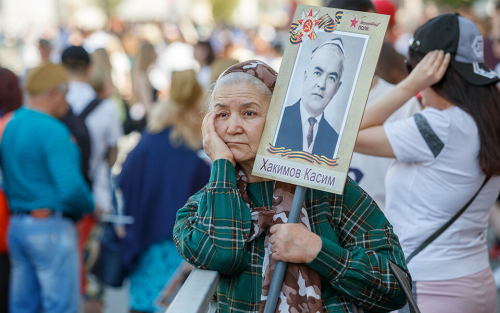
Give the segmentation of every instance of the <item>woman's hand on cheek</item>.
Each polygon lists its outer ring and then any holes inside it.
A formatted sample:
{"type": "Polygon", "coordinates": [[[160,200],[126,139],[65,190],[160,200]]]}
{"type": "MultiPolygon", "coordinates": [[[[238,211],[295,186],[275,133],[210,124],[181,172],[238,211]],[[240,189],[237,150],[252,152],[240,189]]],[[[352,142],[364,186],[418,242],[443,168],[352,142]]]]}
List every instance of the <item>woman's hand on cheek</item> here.
{"type": "Polygon", "coordinates": [[[206,115],[203,121],[202,127],[203,143],[203,147],[205,152],[213,162],[219,159],[228,159],[235,167],[235,163],[233,154],[224,142],[219,136],[215,130],[214,122],[216,116],[215,112],[211,112],[206,115]]]}
{"type": "Polygon", "coordinates": [[[428,53],[425,56],[415,67],[405,81],[407,82],[407,87],[413,89],[415,94],[435,84],[441,80],[446,72],[451,58],[449,53],[444,54],[443,50],[436,50],[428,53]]]}
{"type": "Polygon", "coordinates": [[[272,234],[270,238],[272,256],[275,260],[294,263],[309,263],[314,259],[321,249],[322,245],[322,239],[316,234],[310,231],[307,227],[302,224],[289,223],[291,224],[280,224],[272,226],[270,230],[271,234],[272,234]]]}

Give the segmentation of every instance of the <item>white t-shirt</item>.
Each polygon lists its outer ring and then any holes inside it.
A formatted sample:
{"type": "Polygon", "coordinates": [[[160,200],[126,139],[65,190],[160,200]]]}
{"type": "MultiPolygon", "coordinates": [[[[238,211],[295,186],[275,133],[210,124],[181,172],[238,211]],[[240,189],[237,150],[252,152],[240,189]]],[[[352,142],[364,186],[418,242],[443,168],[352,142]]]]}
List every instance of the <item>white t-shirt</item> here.
{"type": "MultiPolygon", "coordinates": [[[[395,159],[368,155],[357,153],[353,153],[349,171],[349,176],[357,182],[376,202],[383,212],[385,209],[385,197],[386,195],[384,182],[387,170],[390,164],[395,159]]],[[[409,117],[420,111],[420,104],[416,98],[412,98],[388,118],[386,123],[397,120],[409,117]]],[[[395,86],[377,77],[378,82],[370,91],[366,106],[370,105],[394,88],[395,86]]]]}
{"type": "MultiPolygon", "coordinates": [[[[477,126],[471,116],[458,107],[453,106],[442,111],[429,107],[413,117],[389,123],[384,125],[385,132],[397,159],[389,168],[386,178],[387,197],[386,214],[400,240],[404,252],[407,257],[426,239],[443,225],[471,199],[486,179],[481,170],[478,159],[480,144],[477,126]]],[[[440,236],[411,260],[408,265],[412,278],[416,281],[448,280],[474,274],[489,266],[485,234],[490,209],[498,196],[500,185],[500,177],[492,177],[474,201],[458,219],[440,236]]]]}
{"type": "MultiPolygon", "coordinates": [[[[86,125],[89,132],[91,143],[91,153],[89,161],[89,176],[92,181],[92,189],[95,203],[105,212],[111,213],[113,209],[110,181],[110,171],[106,156],[109,148],[117,146],[117,142],[123,131],[114,102],[110,99],[105,99],[89,114],[85,120],[86,125]]],[[[69,91],[66,97],[67,101],[76,115],[80,114],[97,95],[90,84],[81,82],[71,81],[69,84],[69,91]]]]}

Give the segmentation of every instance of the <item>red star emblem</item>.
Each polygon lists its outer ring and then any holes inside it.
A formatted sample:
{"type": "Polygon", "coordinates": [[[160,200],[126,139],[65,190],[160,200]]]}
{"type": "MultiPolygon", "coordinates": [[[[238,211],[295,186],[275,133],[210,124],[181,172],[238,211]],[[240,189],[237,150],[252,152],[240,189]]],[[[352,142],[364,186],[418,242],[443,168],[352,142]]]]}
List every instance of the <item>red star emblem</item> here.
{"type": "Polygon", "coordinates": [[[353,20],[349,20],[351,21],[351,26],[349,27],[353,27],[356,28],[356,24],[360,21],[356,20],[356,16],[353,20]]]}
{"type": "Polygon", "coordinates": [[[310,38],[312,41],[315,37],[314,27],[318,24],[320,23],[320,21],[315,19],[315,18],[317,14],[313,16],[313,13],[312,8],[308,14],[304,19],[300,19],[296,21],[302,26],[302,33],[310,38]]]}

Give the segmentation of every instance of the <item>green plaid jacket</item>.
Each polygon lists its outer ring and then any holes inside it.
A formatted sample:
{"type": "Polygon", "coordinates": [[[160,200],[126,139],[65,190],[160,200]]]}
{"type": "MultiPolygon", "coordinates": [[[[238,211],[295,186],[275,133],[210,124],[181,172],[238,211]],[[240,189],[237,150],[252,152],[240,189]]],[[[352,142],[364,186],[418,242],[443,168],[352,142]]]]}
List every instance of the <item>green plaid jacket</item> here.
{"type": "MultiPolygon", "coordinates": [[[[323,312],[352,312],[351,301],[369,312],[388,312],[400,308],[406,303],[406,299],[394,276],[389,272],[388,259],[397,264],[408,273],[401,247],[391,225],[373,200],[355,182],[348,178],[343,195],[337,195],[322,191],[308,189],[305,202],[312,231],[322,237],[322,248],[314,260],[307,264],[322,275],[323,312]]],[[[178,211],[174,231],[174,240],[178,250],[185,260],[199,268],[218,271],[222,276],[217,290],[218,312],[259,312],[262,281],[262,268],[264,253],[264,233],[252,241],[248,242],[251,224],[250,211],[242,199],[236,186],[235,169],[228,160],[218,160],[214,162],[209,183],[200,191],[190,198],[183,208],[178,211]]],[[[271,207],[274,183],[268,181],[249,184],[247,188],[250,205],[271,207]]]]}

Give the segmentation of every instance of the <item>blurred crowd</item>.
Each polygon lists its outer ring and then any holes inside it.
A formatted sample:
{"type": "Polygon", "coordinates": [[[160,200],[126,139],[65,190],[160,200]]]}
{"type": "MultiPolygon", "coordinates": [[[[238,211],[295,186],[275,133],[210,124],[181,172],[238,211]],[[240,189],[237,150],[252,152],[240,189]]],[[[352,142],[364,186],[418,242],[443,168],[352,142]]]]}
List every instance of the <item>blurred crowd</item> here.
{"type": "MultiPolygon", "coordinates": [[[[3,182],[17,187],[0,193],[0,312],[8,312],[8,297],[10,292],[12,312],[36,312],[42,305],[46,312],[102,312],[106,285],[96,267],[95,245],[102,241],[108,223],[115,234],[121,266],[127,274],[117,281],[119,287],[126,275],[130,282],[129,308],[134,312],[158,312],[165,309],[188,268],[179,255],[172,240],[172,231],[177,210],[209,181],[211,160],[202,151],[201,123],[205,114],[203,104],[211,85],[226,68],[239,62],[254,59],[263,61],[279,72],[282,56],[289,39],[289,21],[280,27],[265,23],[253,28],[238,28],[222,23],[216,24],[209,33],[196,28],[196,20],[190,30],[170,22],[156,23],[129,23],[113,19],[104,29],[86,30],[62,26],[49,34],[34,37],[32,32],[18,38],[0,35],[0,152],[3,182]],[[60,283],[67,301],[59,304],[60,294],[35,298],[53,284],[59,284],[57,276],[80,284],[79,291],[60,283]],[[78,260],[78,268],[61,266],[43,272],[43,259],[61,252],[61,265],[69,260],[67,254],[78,260]],[[72,231],[63,223],[33,226],[46,218],[65,219],[65,206],[74,208],[69,217],[78,223],[72,231]],[[56,251],[40,249],[56,236],[60,240],[73,235],[76,243],[70,247],[61,242],[56,251]],[[45,189],[31,183],[35,176],[54,183],[53,188],[45,189]],[[64,203],[51,207],[54,197],[66,190],[64,203]],[[39,115],[40,111],[61,120],[68,129],[39,115]],[[42,160],[51,158],[55,150],[62,154],[54,157],[52,167],[45,168],[42,160]],[[47,201],[28,205],[28,198],[38,194],[47,201]],[[50,130],[37,138],[28,137],[38,129],[50,130]],[[10,227],[16,227],[16,236],[6,235],[10,218],[10,227]],[[19,130],[2,132],[8,123],[19,130]],[[77,143],[80,149],[71,150],[70,142],[77,143]],[[7,159],[3,155],[8,150],[15,153],[7,159]],[[80,309],[79,299],[85,299],[85,303],[80,309]],[[60,155],[74,159],[62,161],[60,155]],[[46,239],[32,240],[34,235],[46,239]]],[[[467,6],[455,8],[430,4],[423,8],[416,25],[405,23],[403,1],[375,0],[376,12],[391,16],[374,83],[372,93],[385,93],[385,86],[399,83],[408,75],[404,61],[408,52],[408,42],[417,26],[440,14],[456,11],[476,24],[484,37],[484,63],[500,74],[500,2],[489,1],[482,15],[467,6]]],[[[389,161],[379,167],[379,173],[364,177],[367,187],[363,186],[363,174],[359,168],[370,162],[355,153],[350,174],[376,201],[383,211],[385,203],[384,177],[389,161]]],[[[400,114],[409,116],[421,109],[417,100],[400,114]]],[[[493,247],[492,257],[500,259],[500,240],[493,247]]],[[[500,224],[499,211],[492,213],[493,225],[500,224]]],[[[297,3],[291,0],[288,15],[292,17],[297,3]]],[[[494,228],[500,239],[500,225],[494,228]]]]}

